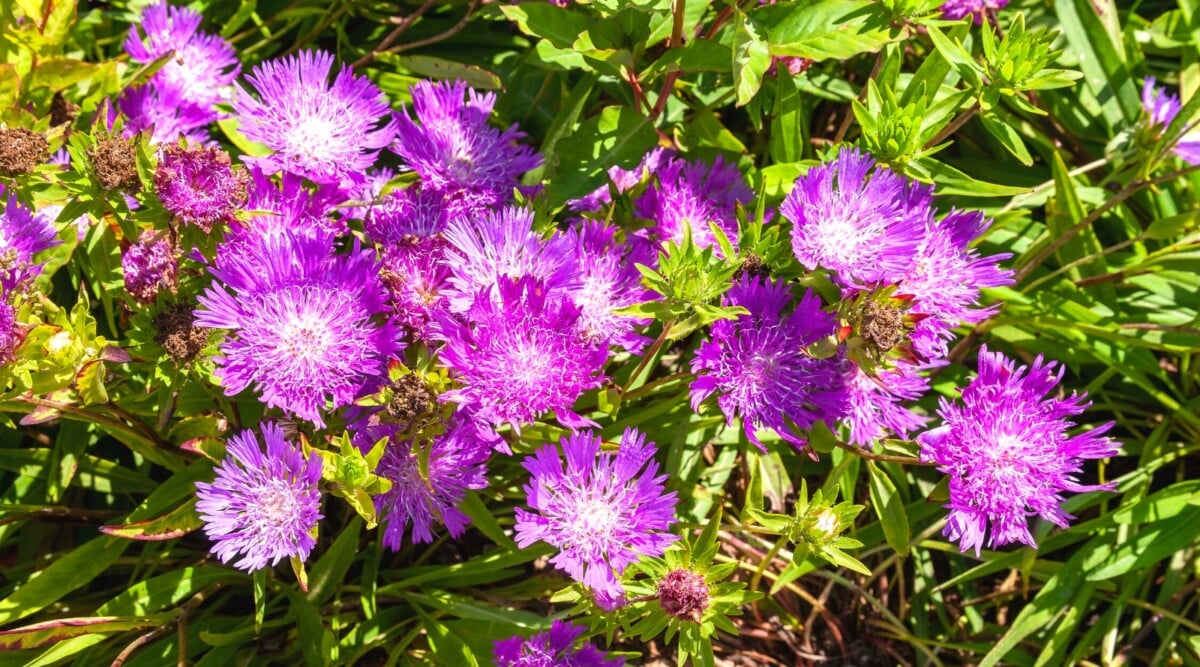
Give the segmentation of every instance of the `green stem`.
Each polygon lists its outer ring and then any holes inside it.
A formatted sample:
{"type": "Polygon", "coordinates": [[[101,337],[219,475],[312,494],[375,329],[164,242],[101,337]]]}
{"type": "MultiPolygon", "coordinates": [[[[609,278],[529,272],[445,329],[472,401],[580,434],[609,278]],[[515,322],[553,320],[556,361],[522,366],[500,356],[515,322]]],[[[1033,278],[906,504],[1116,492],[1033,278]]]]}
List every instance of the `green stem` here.
{"type": "Polygon", "coordinates": [[[668,333],[674,325],[675,321],[673,319],[664,323],[662,327],[662,331],[652,344],[650,348],[640,361],[634,372],[630,377],[626,385],[621,391],[622,396],[627,395],[630,391],[650,362],[652,358],[656,357],[666,341],[668,333]]]}

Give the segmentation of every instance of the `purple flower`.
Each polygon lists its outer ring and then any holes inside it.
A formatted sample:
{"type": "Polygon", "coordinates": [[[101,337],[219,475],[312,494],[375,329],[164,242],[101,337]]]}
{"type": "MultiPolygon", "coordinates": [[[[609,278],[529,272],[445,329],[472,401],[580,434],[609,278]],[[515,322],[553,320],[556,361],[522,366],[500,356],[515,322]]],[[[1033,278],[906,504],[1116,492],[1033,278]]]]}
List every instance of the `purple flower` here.
{"type": "Polygon", "coordinates": [[[654,253],[649,244],[635,237],[623,245],[614,238],[617,229],[598,221],[584,221],[571,230],[570,237],[575,245],[576,261],[579,274],[575,282],[577,286],[570,292],[571,299],[580,309],[580,331],[585,335],[605,342],[619,345],[631,352],[638,352],[647,342],[646,337],[635,332],[635,327],[648,321],[614,313],[614,309],[654,299],[654,293],[643,286],[641,274],[635,264],[653,265],[654,253]]]}
{"type": "Polygon", "coordinates": [[[421,477],[418,455],[412,440],[400,440],[397,426],[385,424],[356,433],[356,441],[360,448],[369,448],[380,437],[391,438],[375,473],[392,481],[392,489],[375,498],[376,509],[384,524],[383,545],[394,551],[400,550],[407,527],[411,524],[413,542],[429,543],[434,540],[433,528],[439,523],[444,524],[451,537],[461,537],[471,520],[458,508],[468,490],[486,488],[486,462],[492,450],[492,441],[481,434],[471,420],[455,415],[445,431],[423,446],[428,448],[427,478],[421,477]]]}
{"type": "Polygon", "coordinates": [[[446,227],[448,206],[441,192],[423,187],[414,187],[393,191],[383,196],[374,204],[365,208],[363,215],[363,226],[368,238],[383,246],[399,243],[407,237],[427,238],[444,231],[446,227]]]}
{"type": "Polygon", "coordinates": [[[15,357],[16,348],[23,342],[23,333],[16,317],[15,308],[6,300],[7,294],[1,294],[0,299],[0,367],[13,361],[15,357]]]}
{"type": "Polygon", "coordinates": [[[258,100],[239,86],[233,104],[243,135],[266,145],[276,153],[268,157],[244,159],[259,165],[267,173],[283,171],[302,176],[319,183],[342,183],[372,166],[380,149],[390,143],[397,130],[393,121],[378,125],[391,113],[387,98],[370,80],[354,75],[348,67],[341,67],[330,86],[329,75],[334,63],[333,56],[325,52],[303,51],[299,55],[263,62],[247,77],[259,96],[258,100]]]}
{"type": "Polygon", "coordinates": [[[517,143],[525,135],[513,125],[503,132],[487,124],[497,97],[491,93],[481,94],[461,81],[449,82],[421,81],[411,87],[412,104],[416,119],[409,116],[407,109],[396,117],[399,127],[396,140],[391,147],[421,178],[425,185],[447,193],[449,201],[462,203],[467,209],[508,203],[522,174],[541,165],[542,159],[528,147],[517,143]]]}
{"type": "Polygon", "coordinates": [[[957,20],[971,16],[976,25],[981,25],[983,17],[987,10],[1001,10],[1009,4],[1009,0],[947,0],[941,4],[941,11],[944,18],[950,20],[957,20]]]}
{"type": "MultiPolygon", "coordinates": [[[[33,261],[35,255],[60,243],[50,216],[38,215],[18,201],[15,191],[9,191],[4,202],[4,208],[0,215],[0,295],[28,287],[29,283],[41,273],[42,265],[33,261]]],[[[5,194],[0,185],[0,195],[5,194]]]]}
{"type": "Polygon", "coordinates": [[[917,323],[911,337],[915,351],[928,359],[945,356],[947,343],[952,336],[951,330],[964,322],[975,323],[995,312],[995,308],[981,309],[972,308],[979,298],[981,288],[1012,285],[1012,271],[999,268],[999,262],[1010,257],[1008,253],[983,257],[971,245],[992,223],[981,212],[952,210],[942,221],[927,220],[923,238],[911,257],[908,269],[901,274],[898,292],[914,296],[912,311],[929,316],[917,323]]]}
{"type": "Polygon", "coordinates": [[[478,218],[459,218],[451,221],[444,232],[449,245],[446,260],[452,272],[449,282],[454,292],[449,296],[451,311],[462,312],[471,306],[478,292],[486,289],[495,294],[500,277],[516,279],[526,275],[538,279],[544,288],[555,293],[572,287],[570,282],[574,272],[574,249],[570,240],[562,235],[555,235],[547,239],[532,230],[533,212],[523,208],[505,207],[478,218]]]}
{"type": "Polygon", "coordinates": [[[548,298],[546,286],[540,281],[528,276],[517,280],[501,276],[497,285],[498,296],[493,298],[490,287],[478,292],[472,306],[465,314],[466,322],[446,314],[435,323],[434,335],[446,342],[439,359],[464,386],[443,394],[441,399],[457,402],[472,409],[481,421],[497,426],[506,422],[517,429],[536,420],[547,411],[553,411],[562,425],[575,429],[593,423],[571,410],[574,402],[585,391],[598,387],[604,378],[602,372],[607,356],[605,347],[578,334],[579,309],[568,302],[548,298]]]}
{"type": "Polygon", "coordinates": [[[1065,398],[1048,397],[1062,379],[1063,369],[1054,362],[1045,363],[1039,355],[1031,367],[1017,367],[1015,361],[981,347],[977,375],[962,392],[961,405],[942,398],[938,412],[944,424],[918,436],[923,460],[936,463],[940,471],[950,476],[947,526],[942,533],[959,542],[961,550],[980,552],[990,525],[989,548],[1015,542],[1037,547],[1026,521],[1033,514],[1065,529],[1071,517],[1061,509],[1062,493],[1113,489],[1114,484],[1082,485],[1077,482],[1084,460],[1115,456],[1120,444],[1100,435],[1112,427],[1112,422],[1071,436],[1067,433],[1077,425],[1069,418],[1081,415],[1090,404],[1083,401],[1087,396],[1073,393],[1065,398]]]}
{"type": "MultiPolygon", "coordinates": [[[[1165,88],[1156,86],[1156,80],[1152,77],[1147,77],[1144,82],[1142,96],[1143,106],[1148,116],[1152,127],[1164,129],[1169,126],[1183,106],[1178,96],[1168,93],[1165,88]]],[[[1172,150],[1182,159],[1192,165],[1200,164],[1200,137],[1189,131],[1184,134],[1172,150]]]]}
{"type": "Polygon", "coordinates": [[[366,386],[380,382],[389,359],[401,349],[397,329],[391,320],[382,321],[388,310],[387,293],[380,282],[373,252],[354,247],[345,255],[333,255],[332,238],[283,235],[261,239],[254,254],[245,248],[241,254],[221,257],[211,271],[217,282],[199,297],[196,325],[230,330],[229,338],[221,345],[215,375],[222,381],[227,395],[233,396],[254,384],[264,404],[283,409],[322,427],[325,407],[337,408],[353,401],[366,386]]]}
{"type": "Polygon", "coordinates": [[[841,364],[844,375],[844,390],[847,403],[846,413],[841,420],[849,427],[851,443],[864,447],[870,448],[877,439],[891,433],[907,438],[910,433],[922,428],[927,424],[928,418],[914,413],[902,405],[918,400],[929,390],[929,379],[918,374],[918,367],[898,361],[894,368],[879,368],[874,378],[868,375],[856,364],[847,360],[841,364]]]}
{"type": "Polygon", "coordinates": [[[601,451],[601,439],[591,432],[579,432],[561,439],[562,456],[552,443],[539,449],[522,463],[532,476],[525,489],[532,512],[516,508],[515,540],[522,549],[542,540],[560,551],[549,561],[594,592],[601,606],[617,607],[625,592],[618,577],[642,556],[660,556],[678,537],[667,532],[675,520],[676,492],[665,492],[666,475],[659,475],[655,446],[635,429],[626,429],[615,451],[601,451]]]}
{"type": "Polygon", "coordinates": [[[206,143],[211,139],[205,127],[213,121],[213,114],[199,110],[193,105],[186,104],[178,90],[150,85],[144,85],[126,89],[119,98],[119,108],[128,120],[124,128],[124,136],[129,137],[144,131],[150,130],[150,143],[156,145],[168,144],[176,141],[181,137],[193,142],[206,143]]]}
{"type": "Polygon", "coordinates": [[[842,373],[836,359],[817,359],[805,353],[804,348],[834,331],[833,317],[821,310],[820,298],[807,291],[791,313],[783,312],[792,299],[788,285],[782,281],[768,281],[745,276],[724,296],[724,305],[745,307],[750,313],[733,320],[721,320],[713,324],[710,339],[702,343],[691,364],[696,377],[691,386],[692,407],[698,411],[701,402],[715,392],[719,392],[718,404],[730,424],[740,416],[747,438],[762,448],[754,430],[759,426],[773,429],[781,438],[798,446],[807,442],[791,430],[790,422],[802,429],[810,428],[818,419],[830,424],[846,412],[842,373]]]}
{"type": "Polygon", "coordinates": [[[170,145],[163,149],[154,177],[157,194],[164,207],[181,222],[207,233],[211,232],[213,225],[220,222],[231,223],[235,221],[235,214],[247,202],[248,175],[242,170],[233,168],[229,155],[217,147],[191,144],[185,147],[170,145]]]}
{"type": "Polygon", "coordinates": [[[307,559],[316,542],[311,532],[321,518],[319,482],[322,474],[322,461],[319,456],[305,457],[296,445],[286,440],[282,429],[274,423],[262,422],[261,430],[266,446],[265,455],[253,430],[243,431],[229,439],[224,460],[216,469],[216,478],[213,483],[196,482],[198,502],[196,506],[208,537],[215,542],[213,551],[224,564],[241,557],[233,566],[249,572],[277,564],[285,558],[307,559]]]}
{"type": "Polygon", "coordinates": [[[747,204],[753,199],[753,194],[736,164],[726,164],[719,156],[711,166],[702,161],[686,161],[680,158],[669,158],[653,172],[654,179],[648,189],[635,203],[636,215],[656,222],[652,232],[658,239],[682,242],[686,230],[690,230],[691,237],[696,246],[703,248],[716,243],[709,223],[715,223],[736,246],[738,235],[738,226],[735,213],[737,203],[747,204]]]}
{"type": "MultiPolygon", "coordinates": [[[[647,174],[654,174],[658,172],[664,161],[674,157],[674,151],[660,147],[655,147],[643,157],[642,161],[632,170],[627,170],[615,165],[608,169],[609,180],[618,193],[624,193],[638,185],[647,174]]],[[[606,183],[582,198],[569,201],[567,206],[572,210],[578,212],[597,212],[612,201],[610,186],[606,183]]]]}
{"type": "Polygon", "coordinates": [[[424,340],[430,340],[429,324],[448,313],[447,297],[442,293],[448,288],[449,270],[445,258],[447,243],[440,233],[429,237],[407,236],[384,248],[383,253],[381,278],[390,293],[398,322],[411,330],[415,335],[424,340]]]}
{"type": "Polygon", "coordinates": [[[878,168],[868,177],[875,162],[870,156],[853,149],[842,149],[833,162],[814,167],[796,181],[793,189],[781,206],[782,215],[793,223],[792,247],[798,261],[810,270],[821,268],[829,270],[835,279],[846,286],[895,281],[907,268],[921,241],[931,210],[931,190],[924,186],[908,184],[904,178],[884,168],[878,168]]]}
{"type": "Polygon", "coordinates": [[[147,64],[165,55],[172,54],[147,85],[158,91],[171,91],[179,102],[187,107],[182,114],[196,118],[198,125],[203,126],[217,119],[215,105],[228,99],[228,90],[240,72],[240,64],[232,47],[223,38],[199,31],[202,15],[186,7],[172,7],[164,1],[146,7],[143,11],[141,23],[130,28],[124,47],[133,62],[147,64]]]}
{"type": "Polygon", "coordinates": [[[577,650],[573,646],[586,629],[582,626],[555,619],[549,631],[535,634],[527,639],[518,635],[494,642],[494,657],[497,667],[622,667],[626,663],[620,658],[606,658],[602,652],[591,643],[585,643],[577,650]]]}
{"type": "Polygon", "coordinates": [[[125,250],[122,257],[125,290],[135,299],[144,303],[153,303],[160,290],[164,289],[174,292],[177,286],[177,262],[173,245],[165,235],[153,235],[141,239],[125,250]]]}
{"type": "Polygon", "coordinates": [[[232,223],[223,241],[217,248],[218,262],[253,262],[266,263],[267,259],[260,248],[265,240],[290,237],[318,238],[330,240],[338,233],[345,231],[345,222],[332,219],[329,215],[340,197],[333,187],[321,186],[314,191],[309,190],[301,177],[288,174],[282,174],[279,185],[255,167],[247,170],[251,178],[248,201],[245,207],[249,214],[249,220],[232,223]]]}

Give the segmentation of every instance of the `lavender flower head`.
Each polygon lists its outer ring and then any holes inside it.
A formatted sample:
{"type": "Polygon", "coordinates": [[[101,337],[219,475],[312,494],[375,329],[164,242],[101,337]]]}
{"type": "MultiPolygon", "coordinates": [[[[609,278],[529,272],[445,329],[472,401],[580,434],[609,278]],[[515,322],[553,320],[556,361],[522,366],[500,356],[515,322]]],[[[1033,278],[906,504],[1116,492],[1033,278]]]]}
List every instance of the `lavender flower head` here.
{"type": "Polygon", "coordinates": [[[807,442],[791,430],[789,422],[805,430],[821,419],[829,423],[845,412],[842,372],[836,359],[818,359],[806,354],[803,348],[834,332],[833,316],[822,312],[820,298],[807,291],[790,314],[783,312],[792,299],[788,285],[782,281],[771,281],[745,276],[724,296],[724,305],[745,307],[750,313],[733,320],[721,320],[713,324],[710,339],[702,343],[691,363],[696,376],[691,387],[691,398],[694,411],[713,393],[719,393],[718,403],[729,424],[741,417],[747,438],[762,448],[754,429],[761,426],[773,429],[782,439],[803,447],[807,442]]]}
{"type": "Polygon", "coordinates": [[[1120,444],[1101,434],[1111,428],[1112,422],[1071,436],[1067,433],[1077,425],[1071,418],[1082,414],[1091,403],[1084,402],[1086,395],[1072,394],[1064,398],[1049,397],[1062,379],[1063,369],[1038,357],[1031,367],[1017,367],[1015,362],[982,346],[978,361],[978,374],[962,392],[961,404],[941,399],[938,413],[945,423],[918,436],[923,460],[936,463],[940,471],[950,476],[948,518],[943,534],[958,542],[962,551],[973,549],[978,555],[986,539],[989,548],[1016,542],[1037,547],[1026,521],[1033,514],[1065,529],[1072,517],[1061,509],[1062,493],[1113,489],[1113,484],[1083,485],[1077,482],[1084,460],[1115,456],[1120,444]]]}
{"type": "Polygon", "coordinates": [[[653,443],[647,443],[644,435],[629,428],[623,433],[617,452],[601,450],[601,438],[592,432],[579,432],[561,439],[562,455],[552,443],[541,448],[525,460],[524,466],[532,476],[525,489],[531,511],[516,508],[516,541],[523,549],[541,540],[560,550],[550,562],[593,591],[600,606],[611,608],[620,605],[625,593],[618,577],[642,556],[660,556],[678,537],[667,532],[675,520],[676,492],[665,492],[666,474],[660,476],[653,443]]]}
{"type": "Polygon", "coordinates": [[[678,243],[682,241],[686,230],[690,230],[691,237],[696,246],[703,248],[715,244],[715,238],[709,224],[714,222],[733,243],[737,244],[738,228],[735,212],[737,203],[748,204],[754,196],[736,164],[726,164],[719,156],[711,166],[702,161],[687,161],[680,158],[668,158],[657,170],[651,186],[635,203],[635,212],[641,217],[654,221],[653,236],[678,243]]]}
{"type": "MultiPolygon", "coordinates": [[[[18,201],[14,191],[9,191],[4,201],[4,208],[0,215],[0,294],[5,295],[10,292],[25,288],[42,270],[41,264],[32,261],[35,255],[60,243],[50,217],[36,214],[18,201]]],[[[0,185],[0,197],[5,194],[0,185]]]]}
{"type": "Polygon", "coordinates": [[[177,261],[174,248],[169,238],[164,235],[153,235],[141,239],[125,250],[122,256],[122,263],[125,290],[135,299],[144,303],[152,303],[161,290],[175,291],[177,284],[177,261]]]}
{"type": "Polygon", "coordinates": [[[991,223],[981,212],[952,210],[942,221],[928,219],[923,237],[900,281],[899,291],[914,297],[913,311],[930,316],[917,323],[911,337],[914,351],[927,358],[937,358],[945,355],[952,329],[963,323],[976,323],[995,312],[994,308],[979,309],[973,307],[978,301],[981,288],[1012,285],[1013,272],[999,267],[999,262],[1012,256],[1006,253],[984,257],[970,245],[981,236],[991,223]]]}
{"type": "Polygon", "coordinates": [[[478,292],[472,306],[465,314],[466,321],[444,314],[435,324],[435,335],[446,342],[439,359],[464,386],[443,394],[441,399],[457,402],[474,410],[477,418],[494,426],[506,423],[517,429],[536,420],[547,411],[553,411],[560,423],[572,429],[593,424],[572,410],[573,403],[584,392],[599,386],[603,379],[602,370],[607,357],[605,347],[578,334],[579,310],[573,304],[548,297],[545,285],[531,276],[515,280],[501,276],[497,286],[498,296],[494,299],[489,288],[478,292]]]}
{"type": "Polygon", "coordinates": [[[387,293],[380,283],[374,253],[354,246],[347,255],[333,255],[332,238],[280,236],[261,239],[257,252],[218,257],[217,265],[211,270],[216,282],[200,297],[196,325],[230,330],[229,338],[221,345],[215,373],[230,397],[254,385],[262,401],[323,427],[322,413],[329,403],[334,409],[352,402],[366,386],[380,382],[388,361],[400,349],[399,332],[392,321],[385,319],[388,312],[387,293]]]}
{"type": "Polygon", "coordinates": [[[636,333],[635,327],[646,322],[637,318],[615,314],[614,309],[654,299],[654,293],[644,286],[636,264],[653,265],[654,253],[649,244],[635,237],[620,245],[615,238],[616,229],[599,221],[582,221],[570,234],[575,246],[578,275],[575,288],[570,291],[572,301],[580,308],[580,331],[586,336],[620,346],[631,352],[638,352],[647,342],[646,337],[636,333]]]}
{"type": "Polygon", "coordinates": [[[434,540],[434,528],[439,523],[443,524],[451,537],[457,538],[465,532],[471,520],[458,508],[468,490],[486,488],[486,461],[491,452],[491,440],[483,438],[471,420],[456,415],[448,426],[446,432],[434,438],[428,446],[427,480],[422,478],[413,441],[400,439],[397,426],[386,424],[369,428],[356,434],[355,439],[360,448],[369,448],[379,438],[387,436],[390,440],[375,473],[393,482],[391,489],[375,498],[375,505],[384,525],[383,545],[395,552],[400,549],[406,531],[411,524],[413,542],[430,543],[434,540]]]}
{"type": "MultiPolygon", "coordinates": [[[[1149,117],[1151,126],[1160,130],[1165,130],[1171,123],[1182,108],[1182,104],[1178,96],[1168,93],[1165,88],[1156,86],[1156,80],[1152,77],[1147,77],[1144,82],[1142,97],[1143,106],[1149,117]]],[[[1193,130],[1185,133],[1175,145],[1173,151],[1182,159],[1192,165],[1200,164],[1200,138],[1193,130]]]]}
{"type": "Polygon", "coordinates": [[[529,148],[518,143],[525,135],[514,126],[502,131],[490,126],[488,120],[497,99],[493,93],[479,93],[461,81],[449,82],[421,81],[411,87],[414,120],[406,110],[395,117],[400,127],[391,148],[419,175],[425,185],[449,194],[454,193],[453,201],[463,201],[466,208],[505,204],[511,200],[512,192],[525,172],[540,166],[542,159],[529,148]]]}
{"type": "Polygon", "coordinates": [[[148,64],[169,53],[173,54],[147,84],[157,90],[169,90],[177,93],[179,101],[188,107],[187,114],[208,118],[200,124],[205,125],[218,117],[213,106],[226,100],[228,90],[240,72],[240,64],[231,45],[221,38],[198,30],[203,19],[200,14],[186,7],[172,7],[165,0],[144,8],[140,24],[131,27],[124,44],[125,51],[135,63],[148,64]]]}
{"type": "Polygon", "coordinates": [[[478,218],[459,218],[451,221],[444,233],[448,246],[446,260],[452,274],[449,280],[452,291],[450,295],[450,309],[456,313],[468,310],[480,290],[489,290],[495,296],[499,279],[504,276],[513,279],[528,276],[538,279],[547,290],[554,292],[570,287],[569,282],[574,272],[574,249],[570,240],[558,234],[547,239],[532,230],[533,213],[525,208],[505,207],[478,218]]]}
{"type": "Polygon", "coordinates": [[[232,166],[229,155],[217,147],[192,144],[185,146],[174,144],[163,149],[154,177],[155,188],[163,206],[183,224],[192,226],[208,234],[216,223],[233,223],[236,219],[236,212],[246,203],[249,178],[245,172],[232,166]]]}
{"type": "Polygon", "coordinates": [[[981,25],[983,17],[989,10],[993,11],[1002,9],[1009,4],[1009,0],[946,0],[940,7],[943,18],[950,20],[958,20],[969,16],[973,18],[975,25],[981,25]]]}
{"type": "Polygon", "coordinates": [[[918,374],[918,367],[898,361],[894,368],[879,368],[873,378],[863,371],[857,364],[847,360],[842,362],[844,377],[844,391],[847,405],[846,412],[842,419],[849,429],[851,443],[868,448],[879,438],[891,433],[905,438],[927,424],[928,418],[914,413],[903,405],[921,398],[929,389],[929,379],[918,374]]]}
{"type": "Polygon", "coordinates": [[[854,149],[842,149],[832,162],[814,167],[798,179],[779,210],[793,224],[792,247],[798,261],[811,271],[819,267],[829,270],[837,281],[847,286],[894,281],[906,269],[922,238],[927,220],[932,214],[930,189],[917,185],[909,185],[904,178],[884,168],[878,168],[868,175],[876,164],[873,158],[854,149]]]}
{"type": "Polygon", "coordinates": [[[216,468],[216,478],[212,483],[196,482],[198,502],[196,506],[208,537],[215,542],[213,551],[224,564],[237,558],[234,567],[250,572],[278,564],[282,559],[295,557],[305,561],[316,543],[311,532],[321,518],[319,482],[322,474],[322,459],[315,455],[306,459],[298,447],[286,439],[282,429],[274,423],[263,422],[260,429],[267,449],[264,453],[254,432],[247,429],[229,439],[224,461],[216,468]]]}
{"type": "Polygon", "coordinates": [[[588,641],[576,650],[573,646],[587,628],[556,619],[549,630],[526,638],[518,635],[494,642],[494,657],[497,667],[623,667],[625,661],[620,658],[607,659],[600,650],[588,641]]]}
{"type": "Polygon", "coordinates": [[[346,184],[372,166],[380,149],[392,142],[396,129],[394,121],[379,123],[390,115],[387,97],[368,79],[354,75],[348,67],[341,67],[330,85],[329,76],[334,64],[333,55],[318,51],[304,51],[297,55],[263,62],[247,78],[258,94],[257,99],[239,86],[233,104],[242,131],[249,139],[263,143],[276,152],[272,156],[244,159],[258,165],[266,172],[286,171],[319,183],[346,184]]]}

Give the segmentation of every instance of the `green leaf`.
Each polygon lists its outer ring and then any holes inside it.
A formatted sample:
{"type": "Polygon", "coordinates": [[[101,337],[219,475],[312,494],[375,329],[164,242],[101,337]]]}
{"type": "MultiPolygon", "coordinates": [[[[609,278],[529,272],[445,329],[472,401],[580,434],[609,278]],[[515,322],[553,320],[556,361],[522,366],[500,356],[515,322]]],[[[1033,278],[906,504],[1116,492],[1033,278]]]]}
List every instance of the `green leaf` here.
{"type": "Polygon", "coordinates": [[[978,180],[947,164],[928,157],[925,157],[907,164],[909,175],[923,182],[933,184],[937,195],[958,195],[978,197],[1010,197],[1030,193],[1033,188],[1002,185],[978,180]]]}
{"type": "Polygon", "coordinates": [[[0,63],[0,109],[5,109],[14,105],[20,93],[21,81],[15,66],[8,63],[0,63]]]}
{"type": "Polygon", "coordinates": [[[872,461],[868,460],[869,484],[871,503],[879,519],[887,542],[901,556],[908,555],[910,543],[910,529],[903,499],[899,494],[891,478],[872,461]]]}
{"type": "Polygon", "coordinates": [[[355,517],[346,525],[333,543],[312,568],[309,577],[308,598],[317,604],[324,604],[332,597],[337,587],[343,584],[343,580],[353,561],[357,552],[359,534],[362,526],[362,519],[355,517]]]}
{"type": "Polygon", "coordinates": [[[1196,521],[1200,521],[1200,507],[1188,506],[1172,519],[1145,525],[1137,534],[1119,544],[1110,555],[1087,573],[1087,581],[1103,581],[1138,569],[1172,556],[1200,538],[1196,530],[1196,521]]]}
{"type": "Polygon", "coordinates": [[[1118,23],[1118,11],[1113,0],[1061,0],[1053,5],[1070,48],[1077,54],[1087,84],[1095,98],[1100,101],[1102,114],[1109,127],[1117,129],[1136,120],[1142,112],[1140,96],[1129,69],[1120,27],[1118,23]]]}
{"type": "Polygon", "coordinates": [[[571,48],[577,38],[591,27],[592,23],[587,16],[548,3],[536,1],[502,5],[498,8],[507,18],[515,22],[520,30],[526,34],[544,38],[556,47],[563,48],[571,48]]]}
{"type": "Polygon", "coordinates": [[[125,524],[100,526],[101,532],[112,536],[141,541],[162,541],[177,538],[196,530],[203,525],[196,508],[197,499],[193,497],[161,517],[125,524]]]}
{"type": "Polygon", "coordinates": [[[650,120],[633,109],[622,106],[608,106],[597,115],[585,121],[571,134],[558,144],[559,163],[546,190],[552,207],[558,207],[568,200],[586,194],[603,183],[607,177],[606,170],[614,165],[632,169],[658,140],[650,120]]]}
{"type": "Polygon", "coordinates": [[[8,630],[0,631],[0,651],[6,651],[37,648],[82,635],[130,631],[160,626],[172,622],[179,614],[175,612],[144,617],[131,618],[109,617],[103,616],[59,619],[8,630]]]}
{"type": "Polygon", "coordinates": [[[1106,555],[1113,536],[1107,532],[1094,538],[1077,550],[1073,556],[1058,569],[1056,574],[1049,579],[1031,602],[1025,605],[1015,619],[1011,622],[1007,631],[993,646],[980,663],[980,667],[996,667],[1023,639],[1036,632],[1046,629],[1057,616],[1081,594],[1091,591],[1091,585],[1084,585],[1084,560],[1097,554],[1106,555]]]}
{"type": "Polygon", "coordinates": [[[461,80],[478,89],[497,90],[502,89],[502,83],[500,79],[495,73],[478,66],[430,56],[420,55],[395,56],[395,62],[412,73],[425,77],[442,80],[461,80]]]}
{"type": "Polygon", "coordinates": [[[1188,212],[1157,219],[1152,222],[1145,231],[1145,236],[1150,239],[1159,240],[1164,240],[1179,236],[1194,227],[1200,213],[1195,211],[1188,212]]]}
{"type": "Polygon", "coordinates": [[[51,605],[69,593],[87,584],[102,573],[123,554],[128,542],[117,538],[104,536],[92,540],[53,561],[8,597],[0,601],[0,625],[4,625],[31,615],[51,605]]]}
{"type": "Polygon", "coordinates": [[[843,59],[864,53],[877,51],[892,39],[888,19],[878,4],[869,0],[817,0],[810,2],[781,3],[758,8],[750,14],[752,21],[765,28],[771,55],[798,56],[814,60],[843,59]]]}
{"type": "Polygon", "coordinates": [[[68,58],[52,58],[40,62],[30,75],[29,80],[30,89],[44,87],[58,91],[85,80],[94,75],[96,68],[95,64],[68,58]]]}
{"type": "Polygon", "coordinates": [[[1189,480],[1174,484],[1151,495],[1130,506],[1121,508],[1112,514],[1113,521],[1118,524],[1144,524],[1172,519],[1186,508],[1194,494],[1200,493],[1200,480],[1189,480]]]}
{"type": "Polygon", "coordinates": [[[1001,143],[1001,145],[1019,160],[1024,166],[1031,166],[1033,161],[1021,137],[1010,124],[989,114],[983,114],[979,117],[986,130],[1001,143]]]}
{"type": "Polygon", "coordinates": [[[754,25],[746,19],[745,15],[739,10],[737,14],[737,21],[733,41],[733,61],[732,68],[736,93],[736,106],[743,106],[751,100],[762,85],[763,76],[771,61],[767,43],[763,41],[754,25]]]}

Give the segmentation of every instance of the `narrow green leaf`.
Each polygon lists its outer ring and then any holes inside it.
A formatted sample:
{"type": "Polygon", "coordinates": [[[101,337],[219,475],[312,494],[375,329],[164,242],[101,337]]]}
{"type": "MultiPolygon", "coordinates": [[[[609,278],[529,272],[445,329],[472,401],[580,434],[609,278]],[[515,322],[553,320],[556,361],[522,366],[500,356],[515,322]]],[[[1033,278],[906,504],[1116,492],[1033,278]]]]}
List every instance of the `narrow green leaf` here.
{"type": "Polygon", "coordinates": [[[47,607],[71,592],[87,584],[107,569],[124,551],[129,542],[117,538],[104,536],[92,540],[57,559],[10,595],[0,602],[0,625],[5,625],[31,615],[47,607]]]}

